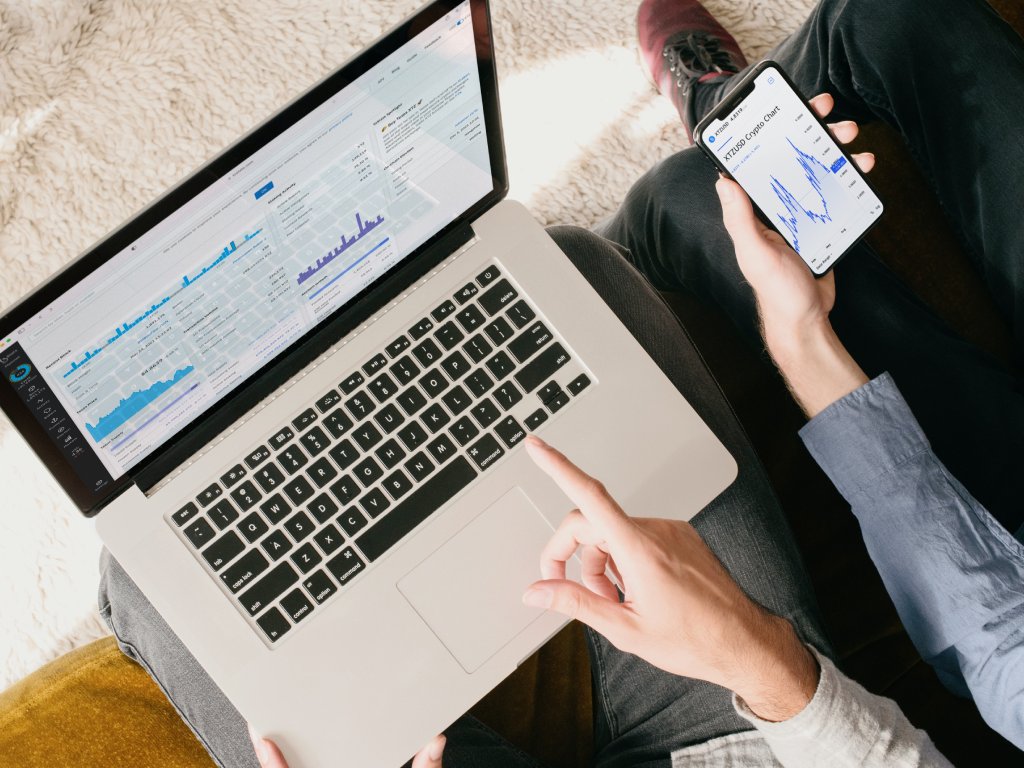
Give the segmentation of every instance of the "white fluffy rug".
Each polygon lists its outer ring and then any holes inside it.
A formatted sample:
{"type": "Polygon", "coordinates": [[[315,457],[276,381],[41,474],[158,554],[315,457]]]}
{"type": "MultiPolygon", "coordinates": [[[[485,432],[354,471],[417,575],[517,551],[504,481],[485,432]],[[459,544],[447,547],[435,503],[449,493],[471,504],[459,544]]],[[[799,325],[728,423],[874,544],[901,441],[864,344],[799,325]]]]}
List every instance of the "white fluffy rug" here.
{"type": "MultiPolygon", "coordinates": [[[[83,0],[0,0],[0,307],[8,305],[111,228],[420,4],[416,0],[83,0]]],[[[542,222],[591,225],[613,210],[632,182],[650,165],[685,145],[685,137],[670,106],[651,89],[641,72],[634,46],[635,0],[492,0],[513,197],[526,203],[542,222]]],[[[0,690],[53,657],[106,632],[94,608],[99,543],[90,523],[81,519],[5,419],[0,428],[0,690]]],[[[707,0],[707,5],[738,38],[749,58],[758,57],[798,25],[813,4],[812,0],[707,0]]]]}

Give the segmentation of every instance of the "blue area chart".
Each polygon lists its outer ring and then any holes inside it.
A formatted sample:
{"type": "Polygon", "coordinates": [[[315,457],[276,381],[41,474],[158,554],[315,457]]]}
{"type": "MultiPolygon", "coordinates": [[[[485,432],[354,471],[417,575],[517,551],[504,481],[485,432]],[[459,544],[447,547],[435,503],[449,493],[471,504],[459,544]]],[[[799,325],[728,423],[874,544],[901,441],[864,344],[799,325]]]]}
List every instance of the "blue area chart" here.
{"type": "Polygon", "coordinates": [[[296,284],[301,285],[341,255],[384,222],[384,215],[379,215],[373,220],[365,222],[357,212],[356,217],[357,233],[353,237],[349,237],[344,234],[341,235],[341,244],[320,258],[311,266],[299,273],[296,284]]]}
{"type": "Polygon", "coordinates": [[[783,231],[789,233],[794,250],[801,254],[800,227],[807,224],[831,222],[832,220],[826,188],[829,179],[834,179],[833,174],[845,165],[846,161],[844,157],[840,157],[832,167],[826,166],[815,157],[799,149],[791,140],[786,139],[795,154],[795,158],[813,191],[814,202],[806,206],[781,182],[775,176],[771,176],[771,189],[786,210],[776,213],[776,217],[783,227],[783,231]]]}
{"type": "Polygon", "coordinates": [[[123,425],[133,417],[145,409],[194,370],[194,366],[188,366],[175,372],[171,379],[164,381],[158,381],[146,389],[134,392],[120,401],[118,405],[109,413],[99,418],[95,425],[86,423],[86,427],[95,442],[99,442],[123,425]]]}

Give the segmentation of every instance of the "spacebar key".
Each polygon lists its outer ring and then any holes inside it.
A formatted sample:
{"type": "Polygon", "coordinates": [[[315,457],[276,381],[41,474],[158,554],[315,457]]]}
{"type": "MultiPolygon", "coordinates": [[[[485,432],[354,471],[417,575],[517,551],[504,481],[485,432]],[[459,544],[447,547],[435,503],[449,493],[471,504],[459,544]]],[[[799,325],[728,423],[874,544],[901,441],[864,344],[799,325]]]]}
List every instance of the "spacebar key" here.
{"type": "Polygon", "coordinates": [[[465,457],[459,456],[431,478],[411,495],[385,515],[354,542],[371,562],[379,557],[464,488],[476,477],[477,473],[465,457]]]}

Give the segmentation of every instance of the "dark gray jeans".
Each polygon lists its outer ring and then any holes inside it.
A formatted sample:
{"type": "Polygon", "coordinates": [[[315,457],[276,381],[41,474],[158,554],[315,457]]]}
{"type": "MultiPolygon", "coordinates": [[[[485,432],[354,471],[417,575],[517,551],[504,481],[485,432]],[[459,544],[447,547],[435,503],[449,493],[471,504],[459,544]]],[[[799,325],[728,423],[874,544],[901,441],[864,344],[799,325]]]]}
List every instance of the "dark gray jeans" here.
{"type": "MultiPolygon", "coordinates": [[[[631,266],[617,246],[589,232],[571,227],[549,230],[556,242],[733,454],[740,468],[738,480],[694,519],[694,526],[748,594],[768,609],[791,620],[806,641],[827,653],[830,648],[817,620],[813,594],[783,516],[763,470],[725,398],[684,329],[645,278],[631,266]]],[[[614,648],[603,637],[588,631],[595,709],[595,764],[602,767],[669,766],[669,753],[681,747],[751,727],[734,713],[729,691],[709,684],[668,674],[614,648]]],[[[126,654],[145,666],[220,766],[257,766],[244,721],[114,560],[105,555],[99,601],[103,612],[126,654]]],[[[537,762],[470,717],[463,717],[446,732],[445,768],[536,768],[537,762]]],[[[640,516],[650,510],[627,510],[640,516]]]]}

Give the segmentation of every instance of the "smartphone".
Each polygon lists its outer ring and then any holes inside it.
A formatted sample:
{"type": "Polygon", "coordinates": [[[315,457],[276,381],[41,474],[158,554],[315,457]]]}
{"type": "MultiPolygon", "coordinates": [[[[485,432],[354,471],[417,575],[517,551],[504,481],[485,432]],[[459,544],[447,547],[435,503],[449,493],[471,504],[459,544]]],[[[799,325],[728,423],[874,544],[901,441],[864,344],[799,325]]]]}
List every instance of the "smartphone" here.
{"type": "Polygon", "coordinates": [[[778,64],[767,59],[753,68],[696,128],[694,134],[696,143],[722,172],[737,182],[745,190],[765,220],[784,237],[817,277],[825,274],[869,231],[883,213],[883,204],[865,178],[778,64]]]}

